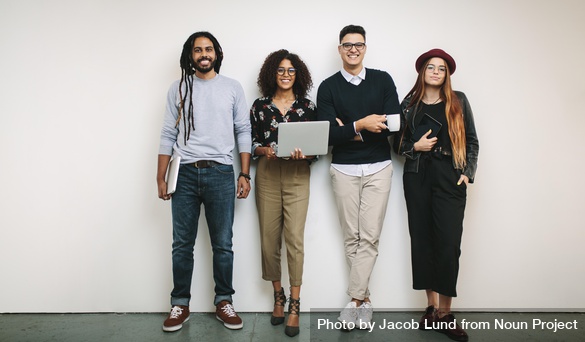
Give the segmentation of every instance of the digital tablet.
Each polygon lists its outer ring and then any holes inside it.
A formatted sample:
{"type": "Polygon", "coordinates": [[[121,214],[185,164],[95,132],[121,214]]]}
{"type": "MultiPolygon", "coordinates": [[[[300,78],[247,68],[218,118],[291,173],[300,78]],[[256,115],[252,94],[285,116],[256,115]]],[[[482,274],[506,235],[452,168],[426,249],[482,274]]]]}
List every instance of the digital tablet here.
{"type": "Polygon", "coordinates": [[[305,156],[322,155],[327,154],[328,150],[329,127],[330,125],[329,121],[308,121],[304,122],[289,122],[279,123],[278,128],[278,142],[277,157],[290,157],[295,148],[299,148],[305,156]]]}
{"type": "Polygon", "coordinates": [[[430,116],[429,114],[425,113],[419,124],[416,127],[414,132],[412,136],[412,141],[417,142],[425,134],[430,130],[432,131],[426,139],[430,139],[437,136],[442,126],[440,122],[430,116]]]}

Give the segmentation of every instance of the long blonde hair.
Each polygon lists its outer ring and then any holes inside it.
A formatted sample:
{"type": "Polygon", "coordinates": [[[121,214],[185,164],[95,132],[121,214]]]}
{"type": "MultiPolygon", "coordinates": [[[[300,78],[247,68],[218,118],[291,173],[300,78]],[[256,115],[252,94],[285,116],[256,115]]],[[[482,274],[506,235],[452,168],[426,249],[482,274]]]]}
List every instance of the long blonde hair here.
{"type": "MultiPolygon", "coordinates": [[[[444,63],[446,67],[445,78],[440,90],[440,99],[445,102],[445,111],[448,127],[454,163],[456,168],[463,169],[466,165],[466,145],[465,128],[462,107],[458,97],[452,89],[451,84],[450,73],[448,63],[444,63]]],[[[422,100],[426,89],[426,85],[424,80],[426,69],[431,59],[428,59],[420,70],[415,84],[405,98],[411,98],[408,108],[413,107],[417,108],[422,100]]]]}

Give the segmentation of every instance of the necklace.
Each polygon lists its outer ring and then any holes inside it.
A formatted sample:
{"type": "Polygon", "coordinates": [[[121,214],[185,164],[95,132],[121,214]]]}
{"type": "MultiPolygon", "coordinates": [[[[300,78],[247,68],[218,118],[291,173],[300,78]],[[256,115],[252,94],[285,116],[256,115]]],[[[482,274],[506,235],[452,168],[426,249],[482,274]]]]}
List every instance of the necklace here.
{"type": "Polygon", "coordinates": [[[435,102],[430,103],[430,101],[427,101],[423,100],[424,103],[428,105],[433,105],[437,103],[441,98],[440,96],[435,100],[433,101],[435,102]]]}
{"type": "Polygon", "coordinates": [[[283,116],[290,110],[292,104],[296,101],[296,97],[292,99],[288,99],[284,98],[280,99],[273,97],[272,100],[274,104],[279,110],[283,116]]]}

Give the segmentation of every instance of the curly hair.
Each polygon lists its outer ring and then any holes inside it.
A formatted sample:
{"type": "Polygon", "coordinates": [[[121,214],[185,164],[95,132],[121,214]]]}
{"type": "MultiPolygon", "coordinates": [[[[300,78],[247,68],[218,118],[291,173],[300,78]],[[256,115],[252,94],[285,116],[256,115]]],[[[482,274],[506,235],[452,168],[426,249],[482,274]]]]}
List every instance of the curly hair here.
{"type": "Polygon", "coordinates": [[[298,97],[304,98],[307,96],[308,92],[313,86],[311,75],[305,63],[301,60],[299,56],[284,49],[282,49],[271,53],[267,56],[261,68],[258,78],[257,83],[261,93],[265,97],[269,97],[275,94],[277,87],[276,77],[278,67],[282,60],[288,59],[296,70],[296,76],[293,88],[293,93],[298,97]]]}

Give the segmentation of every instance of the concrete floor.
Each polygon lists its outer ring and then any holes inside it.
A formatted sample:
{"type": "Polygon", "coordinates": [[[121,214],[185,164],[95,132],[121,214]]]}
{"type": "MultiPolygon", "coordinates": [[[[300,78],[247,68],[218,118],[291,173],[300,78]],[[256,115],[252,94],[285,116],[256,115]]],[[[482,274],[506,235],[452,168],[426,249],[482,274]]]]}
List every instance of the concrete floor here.
{"type": "MultiPolygon", "coordinates": [[[[98,314],[0,314],[0,342],[33,341],[37,342],[52,341],[67,342],[122,341],[126,342],[173,341],[325,341],[452,341],[439,332],[410,329],[409,324],[417,322],[422,313],[416,312],[375,312],[373,320],[375,325],[371,332],[366,330],[357,330],[346,332],[335,329],[337,312],[301,313],[301,333],[292,339],[284,334],[284,325],[271,326],[269,313],[239,313],[244,322],[244,329],[237,331],[227,329],[210,313],[192,313],[191,319],[178,332],[166,333],[160,329],[167,313],[147,313],[125,314],[110,313],[98,314]]],[[[467,330],[471,341],[585,341],[585,313],[487,313],[463,312],[455,315],[460,323],[463,318],[472,325],[467,330]],[[548,329],[544,329],[540,326],[534,327],[534,322],[548,322],[548,329]],[[563,328],[554,332],[555,321],[558,329],[561,322],[571,322],[563,328]],[[501,322],[509,328],[496,327],[496,322],[501,322]]]]}

